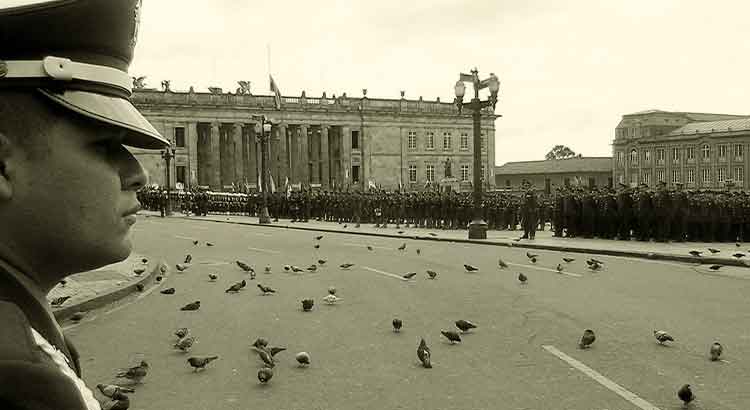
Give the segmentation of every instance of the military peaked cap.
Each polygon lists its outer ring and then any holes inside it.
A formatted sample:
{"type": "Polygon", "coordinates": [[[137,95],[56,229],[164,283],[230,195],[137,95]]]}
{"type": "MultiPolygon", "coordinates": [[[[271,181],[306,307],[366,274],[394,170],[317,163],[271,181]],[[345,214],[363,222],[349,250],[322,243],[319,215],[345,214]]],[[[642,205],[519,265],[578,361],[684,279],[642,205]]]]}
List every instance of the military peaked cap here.
{"type": "Polygon", "coordinates": [[[0,3],[0,88],[7,88],[36,90],[58,104],[88,118],[128,130],[124,144],[140,148],[158,149],[170,144],[138,111],[130,101],[132,81],[127,71],[132,60],[138,32],[142,0],[5,0],[0,3]]]}

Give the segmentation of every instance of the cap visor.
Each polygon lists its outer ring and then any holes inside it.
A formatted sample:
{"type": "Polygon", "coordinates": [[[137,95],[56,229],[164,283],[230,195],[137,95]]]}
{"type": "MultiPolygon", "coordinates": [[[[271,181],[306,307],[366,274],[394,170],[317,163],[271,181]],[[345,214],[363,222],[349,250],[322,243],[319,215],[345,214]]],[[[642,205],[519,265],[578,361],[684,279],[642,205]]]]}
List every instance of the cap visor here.
{"type": "Polygon", "coordinates": [[[74,90],[67,90],[63,92],[54,92],[43,89],[38,90],[56,102],[87,117],[130,130],[123,140],[123,145],[146,149],[159,149],[170,145],[169,141],[165,139],[133,105],[130,101],[125,99],[86,91],[74,90]]]}

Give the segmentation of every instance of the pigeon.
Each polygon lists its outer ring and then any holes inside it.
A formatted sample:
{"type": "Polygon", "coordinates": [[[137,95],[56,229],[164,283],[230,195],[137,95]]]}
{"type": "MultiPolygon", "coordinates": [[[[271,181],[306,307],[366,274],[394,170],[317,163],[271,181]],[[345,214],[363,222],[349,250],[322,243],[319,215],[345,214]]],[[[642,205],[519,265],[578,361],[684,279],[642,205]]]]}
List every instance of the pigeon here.
{"type": "Polygon", "coordinates": [[[296,266],[292,265],[291,267],[292,271],[296,273],[303,272],[304,272],[304,269],[300,268],[296,266]]]}
{"type": "Polygon", "coordinates": [[[291,268],[291,266],[289,265],[284,265],[284,269],[285,271],[289,271],[291,268]]]}
{"type": "Polygon", "coordinates": [[[603,265],[605,263],[599,260],[594,258],[590,258],[590,261],[597,264],[603,265]]]}
{"type": "Polygon", "coordinates": [[[732,256],[738,259],[739,259],[745,256],[743,253],[738,253],[740,252],[733,254],[732,256]]]}
{"type": "Polygon", "coordinates": [[[738,242],[734,244],[737,246],[735,247],[739,247],[742,245],[738,242]]]}
{"type": "Polygon", "coordinates": [[[276,293],[276,290],[275,290],[270,287],[264,286],[261,284],[257,284],[258,288],[263,292],[263,295],[271,294],[272,293],[276,293]]]}
{"type": "Polygon", "coordinates": [[[499,258],[498,261],[498,265],[500,269],[505,269],[509,267],[506,262],[499,258]]]}
{"type": "Polygon", "coordinates": [[[401,230],[396,233],[400,234],[403,234],[405,232],[401,230]]]}
{"type": "Polygon", "coordinates": [[[314,264],[311,265],[306,269],[310,272],[316,272],[317,268],[318,267],[314,264]]]}
{"type": "Polygon", "coordinates": [[[708,248],[709,251],[713,254],[719,253],[720,251],[720,250],[713,248],[708,248]]]}
{"type": "Polygon", "coordinates": [[[335,295],[337,291],[337,289],[335,287],[331,286],[328,289],[328,294],[333,295],[335,295]]]}
{"type": "Polygon", "coordinates": [[[690,250],[692,251],[687,252],[691,255],[695,257],[700,257],[702,253],[702,252],[694,250],[690,250]]]}
{"type": "Polygon", "coordinates": [[[196,339],[194,336],[187,336],[182,338],[174,344],[174,348],[177,349],[181,350],[184,352],[186,352],[190,350],[196,339]]]}
{"type": "Polygon", "coordinates": [[[455,326],[463,332],[468,332],[468,331],[477,327],[474,323],[471,322],[466,320],[461,319],[455,322],[455,326]]]}
{"type": "Polygon", "coordinates": [[[284,347],[271,347],[267,349],[269,353],[272,357],[275,357],[275,355],[288,349],[284,347]]]}
{"type": "Polygon", "coordinates": [[[156,276],[155,280],[157,281],[155,282],[161,282],[163,280],[163,276],[156,276]]]}
{"type": "Polygon", "coordinates": [[[573,262],[574,260],[575,262],[575,258],[571,258],[565,257],[563,258],[562,258],[564,262],[569,263],[573,262]]]}
{"type": "Polygon", "coordinates": [[[238,292],[243,288],[242,283],[236,283],[232,285],[227,289],[226,288],[225,293],[230,293],[230,292],[234,293],[238,292]]]}
{"type": "Polygon", "coordinates": [[[401,329],[403,324],[401,319],[395,318],[392,321],[393,331],[396,332],[400,332],[401,329]]]}
{"type": "Polygon", "coordinates": [[[160,291],[161,294],[170,295],[175,294],[176,291],[175,288],[171,287],[170,288],[164,289],[160,291]]]}
{"type": "Polygon", "coordinates": [[[532,257],[531,259],[530,257],[530,261],[533,263],[536,263],[537,262],[537,258],[536,257],[532,257]]]}
{"type": "Polygon", "coordinates": [[[136,289],[140,292],[142,292],[145,288],[145,287],[142,283],[138,283],[137,285],[136,283],[136,289]]]}
{"type": "Polygon", "coordinates": [[[320,248],[320,244],[315,244],[314,247],[315,249],[319,249],[320,248]]]}
{"type": "Polygon", "coordinates": [[[330,305],[334,304],[342,299],[332,294],[326,295],[323,299],[324,302],[330,305]]]}
{"type": "Polygon", "coordinates": [[[146,269],[144,268],[137,268],[133,271],[135,275],[139,276],[144,273],[146,269]]]}
{"type": "Polygon", "coordinates": [[[421,249],[419,248],[416,249],[416,254],[419,255],[421,254],[421,249]]]}
{"type": "Polygon", "coordinates": [[[264,273],[266,274],[270,274],[272,270],[271,266],[269,265],[267,265],[264,269],[264,273]]]}
{"type": "Polygon", "coordinates": [[[325,265],[325,264],[327,261],[323,259],[318,259],[317,261],[320,266],[325,265]]]}
{"type": "Polygon", "coordinates": [[[463,264],[464,267],[467,272],[472,272],[477,271],[480,269],[478,268],[468,264],[463,264]]]}
{"type": "Polygon", "coordinates": [[[723,265],[712,265],[708,267],[710,268],[708,269],[715,271],[719,270],[722,266],[723,265]]]}
{"type": "Polygon", "coordinates": [[[275,361],[273,357],[270,353],[265,347],[259,348],[254,346],[250,348],[255,351],[258,355],[260,359],[264,362],[265,366],[271,368],[275,367],[275,361]]]}
{"type": "Polygon", "coordinates": [[[595,271],[599,270],[601,267],[601,265],[597,263],[593,263],[588,266],[588,267],[590,270],[595,271]]]}
{"type": "Polygon", "coordinates": [[[255,271],[251,271],[249,272],[250,274],[250,280],[254,280],[256,276],[256,275],[255,271]]]}
{"type": "Polygon", "coordinates": [[[198,240],[194,240],[193,243],[194,245],[198,245],[199,241],[198,240]]]}
{"type": "Polygon", "coordinates": [[[189,268],[189,265],[185,264],[176,264],[176,268],[179,272],[183,272],[189,268]]]}
{"type": "Polygon", "coordinates": [[[312,299],[304,299],[301,301],[302,305],[303,311],[307,312],[311,310],[313,310],[312,309],[314,305],[314,300],[312,299]]]}
{"type": "Polygon", "coordinates": [[[316,240],[320,241],[323,237],[323,235],[318,235],[320,236],[316,236],[315,239],[316,240]]]}
{"type": "Polygon", "coordinates": [[[562,273],[563,269],[563,266],[560,264],[558,264],[556,268],[556,269],[558,273],[562,273]]]}
{"type": "Polygon", "coordinates": [[[144,264],[148,263],[148,259],[144,258],[143,259],[142,257],[141,262],[144,264]]]}
{"type": "Polygon", "coordinates": [[[102,383],[96,385],[97,389],[105,396],[111,398],[117,393],[122,393],[120,394],[129,393],[134,393],[135,391],[134,389],[113,384],[100,384],[102,383]]]}
{"type": "Polygon", "coordinates": [[[65,303],[71,296],[62,296],[54,299],[50,302],[50,305],[54,307],[58,307],[65,303]]]}
{"type": "Polygon", "coordinates": [[[456,342],[461,342],[461,339],[458,333],[454,331],[451,331],[441,330],[441,334],[444,336],[453,344],[456,342]]]}
{"type": "Polygon", "coordinates": [[[273,370],[269,368],[262,368],[258,370],[257,376],[259,381],[264,384],[268,382],[273,376],[273,370]]]}
{"type": "Polygon", "coordinates": [[[126,369],[121,369],[116,375],[117,378],[126,378],[133,381],[137,383],[141,383],[143,378],[147,375],[149,367],[148,363],[145,361],[141,361],[139,365],[126,369]]]}
{"type": "Polygon", "coordinates": [[[414,278],[412,277],[416,276],[417,272],[410,272],[403,275],[402,276],[403,278],[408,280],[409,279],[414,278]]]}
{"type": "Polygon", "coordinates": [[[427,234],[434,237],[435,237],[439,236],[435,233],[431,232],[427,234]]]}
{"type": "Polygon", "coordinates": [[[374,250],[372,246],[371,245],[367,245],[367,247],[368,251],[372,251],[374,250]]]}
{"type": "Polygon", "coordinates": [[[76,312],[71,316],[71,320],[75,322],[82,320],[86,313],[87,312],[79,311],[77,312],[76,312]]]}
{"type": "Polygon", "coordinates": [[[531,252],[527,252],[526,254],[527,258],[531,259],[534,258],[538,257],[538,255],[530,253],[531,252]]]}
{"type": "Polygon", "coordinates": [[[241,286],[243,289],[246,285],[246,281],[243,279],[242,281],[238,282],[241,286]]]}
{"type": "Polygon", "coordinates": [[[218,276],[215,274],[209,274],[208,277],[209,275],[209,280],[212,281],[212,282],[217,280],[218,276]]]}
{"type": "Polygon", "coordinates": [[[199,309],[200,307],[200,301],[195,301],[195,302],[187,304],[180,309],[183,311],[194,311],[199,309]]]}
{"type": "Polygon", "coordinates": [[[306,352],[300,352],[295,355],[295,360],[299,363],[300,367],[310,366],[310,355],[306,352]]]}
{"type": "Polygon", "coordinates": [[[352,263],[345,263],[340,265],[340,268],[344,269],[348,269],[354,266],[354,264],[352,263]]]}
{"type": "Polygon", "coordinates": [[[527,276],[522,273],[519,273],[518,275],[518,279],[521,284],[526,284],[528,279],[527,276]]]}
{"type": "Polygon", "coordinates": [[[186,264],[190,264],[192,260],[192,258],[191,254],[187,254],[185,259],[184,262],[186,264]]]}
{"type": "Polygon", "coordinates": [[[189,329],[185,327],[177,329],[174,333],[174,335],[178,336],[179,338],[183,338],[189,334],[189,329]]]}
{"type": "Polygon", "coordinates": [[[429,279],[435,279],[437,275],[437,272],[430,270],[426,270],[426,272],[428,276],[429,279]]]}
{"type": "Polygon", "coordinates": [[[195,370],[193,371],[203,370],[210,362],[215,360],[219,358],[219,357],[215,355],[213,356],[196,356],[188,358],[187,361],[195,370]]]}
{"type": "Polygon", "coordinates": [[[585,329],[584,333],[579,342],[579,347],[580,349],[584,349],[589,347],[593,344],[596,339],[595,335],[593,330],[589,329],[585,329]]]}
{"type": "Polygon", "coordinates": [[[128,397],[123,393],[119,391],[116,391],[109,400],[104,400],[100,402],[100,406],[101,410],[125,410],[129,409],[130,405],[130,401],[128,397]]]}
{"type": "Polygon", "coordinates": [[[254,269],[250,266],[243,262],[238,260],[236,260],[236,264],[244,271],[247,272],[254,271],[254,269]]]}
{"type": "Polygon", "coordinates": [[[267,347],[268,343],[268,342],[265,338],[259,337],[261,338],[257,338],[252,345],[253,346],[259,349],[267,347]]]}
{"type": "Polygon", "coordinates": [[[674,341],[673,337],[670,335],[665,331],[657,330],[659,331],[655,330],[653,332],[654,336],[660,344],[663,344],[668,341],[674,341]]]}
{"type": "Polygon", "coordinates": [[[420,343],[417,349],[417,354],[418,358],[422,364],[426,368],[432,368],[431,363],[431,352],[424,339],[421,339],[420,343]]]}
{"type": "Polygon", "coordinates": [[[710,357],[712,361],[717,361],[721,355],[723,351],[723,347],[718,341],[714,341],[710,348],[710,357]]]}
{"type": "Polygon", "coordinates": [[[206,246],[210,247],[214,246],[214,244],[210,242],[208,242],[207,241],[206,246]]]}
{"type": "Polygon", "coordinates": [[[691,401],[692,401],[696,398],[695,397],[691,389],[689,384],[685,384],[678,390],[677,395],[680,400],[683,401],[685,407],[687,407],[691,401]]]}
{"type": "Polygon", "coordinates": [[[404,251],[406,248],[406,243],[403,243],[402,245],[397,248],[400,251],[404,251]]]}
{"type": "MultiPolygon", "coordinates": [[[[345,224],[344,223],[343,228],[347,228],[347,226],[349,225],[345,224]]],[[[357,227],[359,227],[358,225],[357,227]]]]}

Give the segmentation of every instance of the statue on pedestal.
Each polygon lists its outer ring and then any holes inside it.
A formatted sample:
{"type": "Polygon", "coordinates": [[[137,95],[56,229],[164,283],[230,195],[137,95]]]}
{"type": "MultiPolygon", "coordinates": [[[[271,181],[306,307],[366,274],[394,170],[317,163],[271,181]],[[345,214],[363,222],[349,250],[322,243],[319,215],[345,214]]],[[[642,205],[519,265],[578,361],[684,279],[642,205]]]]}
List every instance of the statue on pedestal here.
{"type": "Polygon", "coordinates": [[[445,167],[445,179],[452,178],[452,165],[450,157],[446,158],[446,159],[444,167],[445,167]]]}

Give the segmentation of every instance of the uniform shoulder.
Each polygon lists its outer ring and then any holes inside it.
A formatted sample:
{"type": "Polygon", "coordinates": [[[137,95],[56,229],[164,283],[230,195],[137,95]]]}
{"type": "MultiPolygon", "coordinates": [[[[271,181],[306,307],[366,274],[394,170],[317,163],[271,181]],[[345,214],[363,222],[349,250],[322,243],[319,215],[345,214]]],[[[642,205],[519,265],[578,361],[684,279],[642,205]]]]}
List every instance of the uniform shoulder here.
{"type": "Polygon", "coordinates": [[[0,361],[9,360],[34,361],[36,357],[36,344],[32,335],[29,321],[21,309],[15,304],[8,301],[0,300],[0,321],[3,325],[3,330],[0,334],[0,361]]]}

